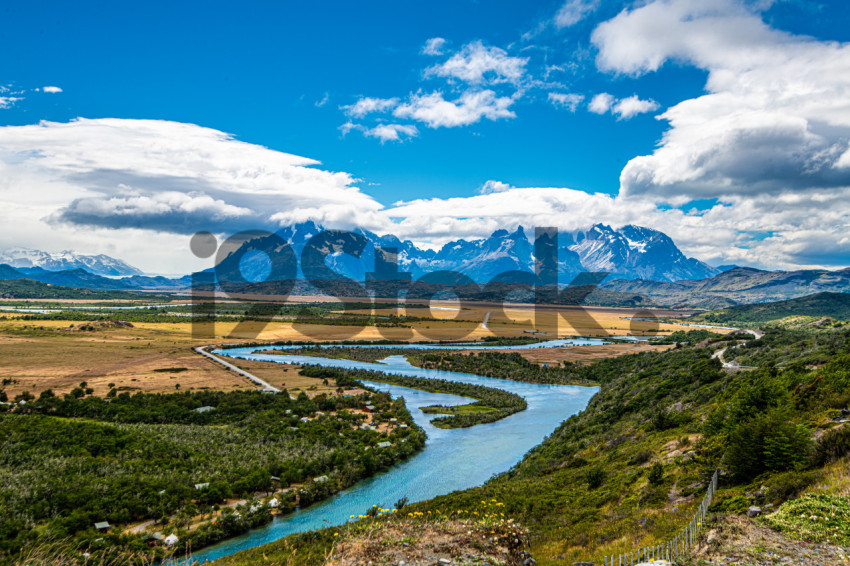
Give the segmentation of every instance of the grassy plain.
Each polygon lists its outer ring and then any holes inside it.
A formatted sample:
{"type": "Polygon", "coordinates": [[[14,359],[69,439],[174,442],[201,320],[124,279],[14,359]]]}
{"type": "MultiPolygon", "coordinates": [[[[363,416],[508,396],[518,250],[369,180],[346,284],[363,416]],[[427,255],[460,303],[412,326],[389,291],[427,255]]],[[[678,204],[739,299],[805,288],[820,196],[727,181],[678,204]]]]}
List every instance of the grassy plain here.
{"type": "MultiPolygon", "coordinates": [[[[652,345],[645,343],[619,343],[594,346],[547,348],[516,350],[488,350],[508,353],[515,352],[531,362],[555,364],[566,361],[577,363],[590,362],[595,360],[651,351],[662,351],[672,348],[672,345],[652,345]]],[[[473,353],[473,349],[461,353],[473,353]]]]}
{"type": "Polygon", "coordinates": [[[10,398],[26,390],[36,394],[46,389],[52,389],[56,394],[67,393],[84,380],[98,396],[107,394],[110,382],[122,391],[175,392],[179,383],[180,390],[211,389],[226,391],[254,388],[253,384],[194,352],[191,347],[200,344],[190,336],[189,325],[139,324],[132,328],[106,328],[93,331],[67,331],[68,321],[39,321],[36,325],[22,321],[2,321],[0,325],[0,376],[16,381],[3,387],[10,398]]]}
{"type": "MultiPolygon", "coordinates": [[[[404,312],[407,316],[430,317],[441,320],[455,319],[457,324],[469,323],[481,325],[487,319],[487,329],[497,335],[514,335],[536,330],[543,337],[570,335],[593,336],[654,335],[665,334],[682,328],[676,325],[629,319],[633,317],[647,318],[652,316],[659,317],[685,316],[693,312],[658,309],[650,311],[643,309],[544,305],[485,303],[476,303],[465,305],[459,310],[440,310],[459,308],[459,303],[450,301],[434,301],[431,308],[408,308],[404,312]]],[[[388,309],[375,309],[372,314],[385,316],[394,313],[388,309]]],[[[369,309],[355,312],[369,313],[369,309]]]]}
{"type": "MultiPolygon", "coordinates": [[[[627,320],[631,316],[648,314],[629,309],[550,307],[539,309],[544,315],[540,325],[530,324],[535,311],[528,305],[509,306],[502,311],[500,305],[478,304],[459,311],[420,309],[410,309],[408,315],[436,318],[410,323],[410,327],[357,327],[260,321],[203,323],[194,326],[190,323],[136,323],[130,328],[104,328],[88,331],[68,328],[81,323],[58,320],[31,321],[11,320],[12,313],[4,313],[0,321],[0,377],[15,381],[2,387],[11,398],[25,390],[36,394],[51,388],[58,394],[66,393],[84,381],[99,395],[107,394],[111,384],[124,391],[169,392],[203,389],[228,391],[253,388],[253,384],[195,353],[192,348],[199,345],[284,340],[331,341],[352,339],[414,341],[479,339],[490,336],[528,336],[522,330],[537,329],[541,338],[578,334],[590,335],[600,328],[612,335],[644,332],[653,323],[627,320]],[[486,328],[481,324],[489,311],[491,315],[486,328]]],[[[310,396],[336,389],[334,384],[300,376],[295,368],[272,363],[238,360],[237,365],[277,386],[306,391],[310,396]]],[[[614,344],[604,346],[521,351],[529,360],[539,362],[580,361],[614,356],[657,348],[643,344],[614,344]]],[[[661,323],[659,334],[665,334],[678,327],[661,323]]],[[[451,308],[452,302],[434,302],[434,307],[451,308]]],[[[668,316],[670,312],[661,310],[652,313],[659,317],[668,316]]],[[[381,316],[386,309],[374,311],[381,316]]]]}

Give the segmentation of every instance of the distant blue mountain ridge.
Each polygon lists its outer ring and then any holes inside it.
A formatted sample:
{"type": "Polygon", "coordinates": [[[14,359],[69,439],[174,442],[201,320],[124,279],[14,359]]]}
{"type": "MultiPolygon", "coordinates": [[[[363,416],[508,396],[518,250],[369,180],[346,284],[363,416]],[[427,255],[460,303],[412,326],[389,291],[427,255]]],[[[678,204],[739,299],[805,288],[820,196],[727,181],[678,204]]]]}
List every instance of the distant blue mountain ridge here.
{"type": "MultiPolygon", "coordinates": [[[[710,278],[721,271],[696,259],[686,257],[669,237],[659,231],[631,225],[617,230],[598,223],[587,230],[560,233],[558,240],[558,279],[561,284],[567,284],[579,273],[586,271],[610,273],[609,279],[645,279],[661,281],[710,278]]],[[[397,249],[398,270],[411,273],[414,279],[436,271],[459,272],[479,283],[484,283],[503,273],[511,271],[534,272],[534,244],[521,226],[514,231],[497,230],[487,238],[472,240],[459,239],[448,243],[438,250],[419,247],[411,241],[358,229],[353,231],[369,241],[360,258],[341,253],[329,254],[325,263],[335,274],[361,281],[375,269],[375,247],[397,249]]],[[[26,278],[62,286],[110,290],[176,288],[190,285],[188,277],[174,279],[144,276],[141,271],[120,260],[103,255],[89,256],[68,251],[57,254],[18,248],[0,253],[0,262],[15,271],[0,271],[0,279],[26,278]]],[[[311,221],[282,228],[276,234],[287,241],[299,259],[307,241],[325,229],[311,221]]],[[[262,254],[247,254],[237,266],[243,277],[250,281],[262,281],[269,272],[269,259],[262,254]]],[[[298,277],[304,277],[299,267],[298,277]]]]}
{"type": "MultiPolygon", "coordinates": [[[[645,279],[663,281],[710,278],[722,272],[694,258],[687,258],[668,236],[656,230],[630,225],[617,230],[599,223],[586,230],[558,233],[558,279],[561,284],[567,284],[580,272],[610,272],[609,279],[645,279]]],[[[451,241],[437,251],[419,247],[410,240],[401,240],[393,235],[379,236],[366,230],[353,230],[369,241],[359,259],[346,254],[331,254],[326,259],[326,264],[336,273],[362,282],[366,274],[374,270],[375,247],[397,249],[399,270],[409,272],[415,280],[427,273],[442,271],[460,272],[478,283],[488,282],[498,275],[510,271],[534,272],[534,238],[520,226],[513,232],[498,230],[485,239],[451,241]]],[[[298,257],[309,239],[324,230],[312,221],[282,228],[276,234],[289,242],[298,257]]],[[[268,270],[268,260],[263,256],[246,257],[241,262],[242,274],[250,280],[260,280],[268,270]]]]}
{"type": "MultiPolygon", "coordinates": [[[[667,235],[653,229],[629,225],[616,230],[600,223],[584,230],[559,233],[557,243],[557,275],[560,285],[568,284],[581,272],[603,272],[610,273],[602,287],[611,291],[644,295],[660,304],[699,305],[712,298],[705,306],[737,304],[796,297],[823,291],[850,292],[850,270],[804,270],[785,272],[772,272],[729,265],[716,268],[684,255],[667,235]]],[[[486,239],[450,241],[438,250],[421,248],[409,240],[402,240],[393,235],[380,236],[365,230],[354,230],[366,243],[359,258],[335,250],[350,249],[355,239],[350,232],[337,232],[325,249],[324,278],[346,277],[363,282],[375,269],[376,248],[385,251],[391,248],[397,249],[398,271],[410,273],[414,280],[433,272],[457,272],[482,285],[507,272],[531,274],[534,270],[534,245],[525,229],[520,227],[513,231],[497,230],[486,239]]],[[[145,275],[125,262],[106,256],[86,256],[62,251],[59,259],[43,252],[27,250],[22,260],[18,252],[17,267],[2,261],[9,253],[0,252],[0,279],[30,279],[53,285],[98,290],[173,290],[189,288],[192,276],[173,278],[145,275]],[[50,268],[75,263],[87,265],[68,269],[50,268]],[[115,272],[125,272],[123,277],[114,276],[115,272]]],[[[265,249],[263,238],[257,238],[229,254],[218,267],[218,273],[239,273],[239,280],[263,282],[269,274],[269,258],[261,253],[243,253],[250,247],[265,249]]],[[[307,242],[325,229],[312,221],[281,228],[273,238],[288,241],[295,258],[300,258],[307,242]]],[[[214,281],[208,276],[215,270],[211,268],[206,271],[208,281],[214,281]]],[[[304,277],[299,264],[297,277],[304,277]]]]}

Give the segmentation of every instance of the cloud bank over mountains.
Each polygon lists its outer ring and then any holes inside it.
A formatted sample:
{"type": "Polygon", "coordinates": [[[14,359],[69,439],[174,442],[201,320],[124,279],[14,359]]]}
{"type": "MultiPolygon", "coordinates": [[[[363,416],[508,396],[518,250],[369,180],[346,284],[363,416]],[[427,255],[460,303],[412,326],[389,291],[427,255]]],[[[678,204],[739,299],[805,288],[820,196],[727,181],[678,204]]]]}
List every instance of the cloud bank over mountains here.
{"type": "Polygon", "coordinates": [[[729,0],[658,0],[624,12],[596,27],[591,39],[598,50],[597,63],[599,70],[636,76],[657,71],[669,61],[693,66],[708,73],[704,95],[678,103],[657,117],[670,123],[657,149],[650,155],[634,157],[620,175],[620,196],[629,199],[648,199],[680,206],[696,200],[713,199],[719,203],[703,214],[704,223],[753,233],[762,239],[749,245],[763,253],[766,264],[791,260],[804,264],[826,263],[829,258],[850,257],[850,55],[850,45],[793,35],[769,27],[752,7],[729,0]]]}
{"type": "MultiPolygon", "coordinates": [[[[713,264],[732,263],[771,268],[846,266],[850,245],[850,45],[793,35],[768,26],[754,6],[726,0],[653,0],[625,10],[592,29],[596,73],[631,78],[657,72],[671,62],[707,72],[704,93],[664,109],[658,118],[668,126],[655,150],[633,158],[621,169],[619,194],[590,193],[563,187],[513,187],[503,179],[483,180],[466,195],[383,204],[358,187],[363,183],[348,173],[324,170],[318,161],[249,144],[217,130],[168,121],[105,119],[0,127],[0,242],[0,248],[25,244],[43,249],[78,247],[83,251],[116,254],[150,271],[186,272],[188,235],[201,229],[223,234],[245,229],[270,229],[310,220],[330,228],[361,228],[438,246],[452,239],[485,237],[497,229],[524,226],[554,226],[574,230],[596,223],[649,226],[670,235],[687,254],[713,264]]],[[[340,128],[388,143],[410,140],[429,129],[471,126],[479,122],[522,119],[521,102],[532,97],[571,112],[607,113],[620,120],[659,110],[659,103],[640,93],[621,99],[604,92],[575,93],[537,77],[528,57],[476,40],[454,48],[443,38],[431,38],[423,46],[423,80],[440,81],[442,86],[386,97],[361,97],[341,109],[348,121],[340,128]]],[[[549,23],[553,28],[568,30],[597,9],[598,2],[568,0],[549,23]]]]}

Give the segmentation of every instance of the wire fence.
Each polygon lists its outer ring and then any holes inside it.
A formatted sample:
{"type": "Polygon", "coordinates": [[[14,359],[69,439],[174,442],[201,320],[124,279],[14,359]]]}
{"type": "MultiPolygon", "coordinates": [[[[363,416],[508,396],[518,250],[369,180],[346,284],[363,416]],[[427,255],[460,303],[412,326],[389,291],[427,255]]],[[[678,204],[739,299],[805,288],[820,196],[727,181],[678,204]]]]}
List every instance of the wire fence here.
{"type": "Polygon", "coordinates": [[[702,528],[718,482],[719,470],[715,470],[705,496],[699,508],[688,525],[677,536],[665,543],[650,547],[645,547],[633,552],[604,556],[604,566],[633,566],[640,563],[661,560],[672,560],[687,553],[695,546],[702,528]]]}

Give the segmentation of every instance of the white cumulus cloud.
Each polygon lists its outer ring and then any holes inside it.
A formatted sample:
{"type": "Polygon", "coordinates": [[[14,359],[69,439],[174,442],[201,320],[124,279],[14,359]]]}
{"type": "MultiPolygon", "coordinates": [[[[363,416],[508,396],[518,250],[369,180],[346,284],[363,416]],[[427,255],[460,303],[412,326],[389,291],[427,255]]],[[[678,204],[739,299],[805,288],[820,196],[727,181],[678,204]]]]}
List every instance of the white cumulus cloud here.
{"type": "Polygon", "coordinates": [[[594,96],[589,103],[588,108],[591,112],[598,114],[604,114],[610,110],[616,99],[610,93],[599,93],[594,96]]]}
{"type": "Polygon", "coordinates": [[[617,115],[620,119],[629,119],[639,114],[655,111],[659,108],[659,104],[653,100],[642,100],[636,94],[627,98],[621,99],[616,102],[611,109],[613,113],[617,115]]]}
{"type": "Polygon", "coordinates": [[[434,56],[443,55],[443,48],[446,42],[445,38],[439,37],[434,37],[427,40],[424,45],[422,49],[422,53],[426,55],[434,56]]]}
{"type": "Polygon", "coordinates": [[[557,13],[554,19],[555,27],[560,28],[569,27],[574,25],[583,19],[589,14],[596,10],[599,4],[599,0],[566,0],[557,13]]]}
{"type": "Polygon", "coordinates": [[[492,90],[487,90],[469,90],[465,92],[457,99],[453,101],[445,100],[440,92],[412,95],[409,101],[397,107],[393,112],[394,116],[401,118],[407,118],[422,122],[432,128],[465,126],[479,121],[484,118],[495,120],[515,117],[515,113],[509,109],[514,102],[513,98],[504,96],[500,97],[492,90]]]}
{"type": "Polygon", "coordinates": [[[626,120],[643,113],[651,112],[659,108],[658,103],[653,100],[644,100],[635,95],[622,99],[618,99],[609,93],[599,93],[592,98],[588,106],[588,111],[598,114],[605,114],[609,112],[615,115],[620,119],[626,120]]]}
{"type": "Polygon", "coordinates": [[[472,84],[510,82],[519,83],[526,73],[527,58],[510,56],[505,50],[497,47],[484,45],[482,41],[474,41],[465,45],[445,62],[431,67],[426,70],[426,76],[436,76],[457,79],[472,84]]]}
{"type": "Polygon", "coordinates": [[[633,158],[621,173],[621,191],[626,194],[651,194],[674,203],[703,198],[731,198],[742,195],[783,194],[804,191],[842,191],[850,182],[850,44],[797,36],[770,27],[752,7],[727,0],[654,0],[600,24],[591,37],[598,50],[597,64],[602,70],[635,75],[656,71],[669,60],[708,71],[705,95],[675,104],[658,117],[670,123],[658,148],[650,155],[633,158]]]}
{"type": "Polygon", "coordinates": [[[78,251],[116,254],[148,271],[186,272],[188,235],[202,229],[224,234],[246,229],[275,229],[289,217],[306,217],[329,226],[348,228],[359,226],[382,231],[388,223],[381,204],[355,187],[355,180],[347,173],[322,170],[314,160],[235,140],[226,133],[190,124],[154,120],[80,119],[67,123],[43,122],[37,125],[0,127],[0,248],[24,245],[55,252],[74,246],[78,251]]]}
{"type": "Polygon", "coordinates": [[[418,135],[418,131],[416,127],[411,125],[393,124],[380,124],[370,129],[365,130],[363,134],[368,137],[373,137],[378,139],[383,143],[390,141],[401,141],[401,136],[414,137],[418,135]]]}
{"type": "Polygon", "coordinates": [[[43,86],[41,90],[45,93],[62,93],[63,89],[57,86],[43,86]]]}
{"type": "Polygon", "coordinates": [[[356,118],[360,118],[372,113],[382,113],[388,111],[397,106],[399,102],[399,98],[391,98],[387,99],[367,97],[360,97],[355,104],[342,107],[348,115],[356,118]]]}
{"type": "Polygon", "coordinates": [[[570,93],[550,92],[548,95],[548,101],[558,107],[567,109],[571,112],[575,112],[579,104],[584,100],[585,96],[580,94],[570,93]]]}

